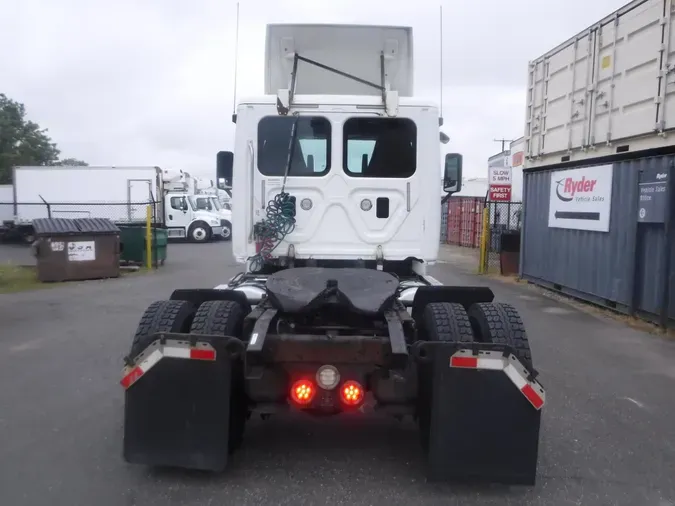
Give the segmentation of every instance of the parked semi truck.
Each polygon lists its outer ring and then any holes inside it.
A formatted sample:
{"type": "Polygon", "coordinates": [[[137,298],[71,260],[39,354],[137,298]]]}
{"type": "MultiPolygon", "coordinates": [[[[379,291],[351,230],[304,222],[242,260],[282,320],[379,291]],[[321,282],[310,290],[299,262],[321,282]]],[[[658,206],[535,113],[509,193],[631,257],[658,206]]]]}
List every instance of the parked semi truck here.
{"type": "MultiPolygon", "coordinates": [[[[540,420],[546,394],[537,376],[524,323],[513,305],[496,302],[489,287],[444,286],[428,272],[438,258],[440,219],[438,168],[441,164],[439,127],[442,123],[438,105],[413,95],[412,29],[405,27],[330,25],[269,25],[267,30],[265,96],[241,100],[237,108],[234,153],[218,154],[218,174],[238,189],[233,194],[233,252],[244,271],[215,288],[179,289],[158,297],[142,314],[120,377],[125,392],[123,457],[130,463],[219,471],[226,469],[230,453],[240,447],[247,420],[253,415],[267,417],[291,410],[313,416],[378,413],[416,419],[431,479],[476,480],[515,484],[533,484],[536,474],[540,420]]],[[[443,187],[448,196],[461,189],[462,156],[445,154],[443,187]]]]}
{"type": "Polygon", "coordinates": [[[33,242],[33,219],[48,217],[95,217],[108,218],[119,224],[145,224],[147,204],[155,201],[153,221],[167,226],[169,238],[186,238],[195,242],[205,242],[222,235],[224,227],[228,225],[227,239],[232,226],[217,212],[199,208],[193,194],[180,178],[157,167],[125,167],[103,166],[86,167],[72,166],[18,166],[14,168],[12,192],[13,214],[8,227],[12,233],[17,233],[27,242],[33,242]]]}

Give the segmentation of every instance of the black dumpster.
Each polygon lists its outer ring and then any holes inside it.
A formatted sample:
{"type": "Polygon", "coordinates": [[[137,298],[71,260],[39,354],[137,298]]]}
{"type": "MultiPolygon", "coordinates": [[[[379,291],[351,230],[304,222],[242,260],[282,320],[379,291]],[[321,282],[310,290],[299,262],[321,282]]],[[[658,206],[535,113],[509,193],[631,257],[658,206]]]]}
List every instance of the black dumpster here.
{"type": "Polygon", "coordinates": [[[509,275],[518,274],[519,270],[519,261],[521,234],[520,230],[506,230],[501,233],[500,244],[500,270],[502,275],[509,275]]]}
{"type": "Polygon", "coordinates": [[[33,221],[33,226],[36,238],[34,249],[37,261],[37,278],[43,282],[54,282],[118,277],[120,273],[119,265],[120,245],[120,229],[109,219],[91,218],[68,219],[62,218],[41,218],[33,221]]]}

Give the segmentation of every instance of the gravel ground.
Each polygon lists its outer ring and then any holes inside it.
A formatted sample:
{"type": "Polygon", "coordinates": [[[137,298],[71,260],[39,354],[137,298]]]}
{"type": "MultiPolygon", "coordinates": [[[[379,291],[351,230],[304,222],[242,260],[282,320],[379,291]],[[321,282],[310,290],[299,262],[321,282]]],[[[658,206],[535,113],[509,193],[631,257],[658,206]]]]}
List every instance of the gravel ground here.
{"type": "Polygon", "coordinates": [[[530,334],[535,362],[547,391],[548,401],[543,415],[538,483],[534,488],[458,487],[425,484],[416,429],[412,423],[372,418],[315,420],[291,415],[249,423],[243,448],[235,455],[227,472],[218,476],[176,471],[157,471],[124,463],[121,456],[123,393],[119,385],[121,362],[141,313],[151,301],[167,297],[176,287],[212,287],[238,272],[227,243],[170,245],[167,265],[158,272],[114,280],[78,283],[0,297],[0,506],[63,505],[131,506],[136,505],[371,505],[606,505],[675,506],[675,343],[541,296],[539,290],[476,278],[446,264],[433,268],[433,274],[444,283],[490,284],[499,298],[519,308],[530,334]]]}

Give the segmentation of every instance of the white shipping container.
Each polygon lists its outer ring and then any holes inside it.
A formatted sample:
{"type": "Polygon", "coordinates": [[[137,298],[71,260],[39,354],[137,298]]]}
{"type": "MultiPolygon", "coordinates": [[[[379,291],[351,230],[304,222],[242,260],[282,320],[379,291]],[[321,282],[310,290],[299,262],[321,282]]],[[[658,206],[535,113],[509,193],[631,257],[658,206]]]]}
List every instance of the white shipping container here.
{"type": "Polygon", "coordinates": [[[146,203],[163,198],[161,170],[156,167],[113,167],[21,166],[14,169],[14,185],[16,200],[16,224],[28,223],[37,218],[44,218],[50,216],[56,218],[107,218],[117,222],[143,222],[146,218],[146,203]]]}
{"type": "Polygon", "coordinates": [[[528,83],[525,136],[526,168],[670,146],[675,144],[675,137],[668,135],[675,127],[675,32],[673,28],[673,0],[635,0],[530,63],[528,83]]]}
{"type": "Polygon", "coordinates": [[[13,207],[13,187],[10,183],[9,185],[0,185],[0,227],[4,221],[13,221],[14,212],[13,207]]]}

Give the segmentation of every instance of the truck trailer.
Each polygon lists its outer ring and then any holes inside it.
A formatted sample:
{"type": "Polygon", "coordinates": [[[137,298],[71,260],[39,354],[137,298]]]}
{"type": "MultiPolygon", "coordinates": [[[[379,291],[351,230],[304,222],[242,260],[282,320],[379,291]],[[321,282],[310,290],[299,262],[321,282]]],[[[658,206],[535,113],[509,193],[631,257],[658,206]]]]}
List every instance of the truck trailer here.
{"type": "MultiPolygon", "coordinates": [[[[438,260],[440,217],[438,169],[441,165],[439,106],[413,96],[412,30],[408,27],[291,24],[267,26],[265,96],[241,100],[237,107],[234,153],[218,153],[218,174],[233,185],[233,254],[244,270],[215,288],[178,289],[150,305],[141,317],[120,377],[125,392],[123,457],[129,463],[223,472],[231,455],[242,443],[247,419],[294,411],[317,417],[350,413],[360,416],[372,411],[416,420],[431,479],[533,484],[536,476],[540,421],[546,394],[534,368],[526,329],[515,307],[496,301],[489,287],[444,286],[427,271],[438,260]]],[[[443,186],[448,197],[461,189],[462,156],[452,153],[445,155],[443,186]]]]}
{"type": "Polygon", "coordinates": [[[124,167],[110,166],[16,166],[13,171],[13,217],[10,227],[30,244],[33,240],[33,220],[40,218],[75,218],[88,217],[107,218],[120,225],[143,225],[146,221],[147,205],[153,205],[153,222],[167,227],[169,238],[187,238],[195,242],[205,242],[216,236],[222,236],[224,225],[228,225],[228,239],[231,226],[219,213],[199,208],[193,194],[188,191],[187,185],[155,166],[124,167]]]}

